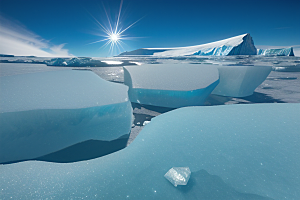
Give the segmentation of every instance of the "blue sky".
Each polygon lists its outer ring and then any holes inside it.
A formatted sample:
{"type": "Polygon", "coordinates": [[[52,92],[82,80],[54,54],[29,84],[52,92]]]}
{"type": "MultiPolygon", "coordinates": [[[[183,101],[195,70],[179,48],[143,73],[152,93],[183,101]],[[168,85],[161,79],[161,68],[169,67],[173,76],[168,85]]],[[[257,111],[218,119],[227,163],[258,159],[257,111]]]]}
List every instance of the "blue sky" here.
{"type": "MultiPolygon", "coordinates": [[[[130,40],[124,40],[122,51],[128,51],[140,48],[163,47],[175,47],[197,45],[227,38],[246,33],[250,33],[257,47],[264,46],[300,46],[300,17],[299,12],[300,0],[253,0],[249,1],[237,0],[213,0],[209,1],[191,0],[124,0],[120,18],[120,28],[125,28],[138,20],[139,21],[123,33],[128,37],[135,37],[130,40]]],[[[88,44],[105,38],[98,35],[103,33],[93,17],[97,19],[101,24],[107,27],[108,23],[104,7],[111,21],[116,22],[121,0],[18,0],[0,0],[0,38],[2,45],[0,53],[7,53],[6,49],[11,48],[10,52],[17,52],[25,49],[30,54],[42,55],[44,51],[50,55],[63,56],[69,55],[97,57],[111,56],[108,48],[101,47],[106,42],[88,44]]],[[[114,55],[120,52],[115,51],[114,55]]]]}

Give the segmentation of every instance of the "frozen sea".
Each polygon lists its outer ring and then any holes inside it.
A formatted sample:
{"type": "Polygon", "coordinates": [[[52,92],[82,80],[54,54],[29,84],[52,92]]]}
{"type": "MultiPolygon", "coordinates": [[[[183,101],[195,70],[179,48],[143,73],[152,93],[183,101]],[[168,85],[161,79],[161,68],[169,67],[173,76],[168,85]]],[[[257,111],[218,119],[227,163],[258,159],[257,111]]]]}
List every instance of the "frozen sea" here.
{"type": "MultiPolygon", "coordinates": [[[[139,56],[128,56],[130,57],[88,58],[92,62],[85,63],[87,58],[76,58],[79,64],[88,65],[79,67],[59,65],[61,66],[47,66],[47,63],[56,58],[28,57],[0,57],[0,60],[4,63],[0,63],[0,76],[6,76],[16,74],[40,72],[41,71],[72,70],[91,70],[105,80],[123,84],[124,82],[124,75],[123,66],[129,63],[138,65],[147,64],[185,64],[196,64],[229,65],[272,66],[272,70],[268,77],[261,85],[257,87],[253,95],[241,98],[226,97],[212,94],[208,97],[205,103],[206,106],[238,104],[274,103],[300,103],[300,57],[273,56],[269,57],[263,56],[193,56],[171,57],[139,56]],[[104,63],[103,67],[93,67],[89,66],[94,60],[99,66],[98,62],[101,61],[104,63]]],[[[143,105],[132,103],[134,117],[135,117],[128,143],[128,146],[143,128],[143,124],[148,122],[154,117],[173,109],[169,108],[143,105]]],[[[73,59],[71,58],[65,58],[66,61],[73,59]]]]}
{"type": "MultiPolygon", "coordinates": [[[[59,199],[63,197],[67,199],[101,199],[101,195],[115,199],[148,199],[141,196],[134,196],[135,190],[141,190],[148,185],[145,183],[153,177],[160,178],[157,174],[145,174],[146,172],[134,167],[138,164],[148,170],[154,165],[147,165],[147,162],[143,163],[137,163],[133,154],[128,162],[124,158],[125,152],[120,151],[112,157],[109,155],[103,157],[103,160],[97,159],[69,164],[65,168],[63,164],[59,164],[36,161],[24,162],[0,166],[0,174],[3,180],[10,180],[10,184],[4,183],[0,184],[0,199],[8,199],[9,194],[17,199],[22,199],[22,193],[27,195],[23,199],[40,199],[44,197],[50,197],[54,199],[59,199]],[[127,194],[128,187],[119,183],[123,181],[123,175],[127,178],[128,184],[139,188],[131,188],[128,192],[130,195],[119,197],[117,191],[112,197],[101,190],[103,185],[96,180],[100,177],[104,177],[103,180],[107,182],[112,191],[115,189],[123,194],[127,194]],[[98,169],[102,167],[108,171],[112,167],[120,164],[130,167],[130,173],[126,174],[126,169],[122,167],[111,174],[112,178],[114,173],[121,176],[114,176],[119,182],[107,178],[106,172],[98,169]],[[6,172],[15,171],[16,174],[1,174],[1,168],[6,172]],[[24,175],[20,167],[25,169],[27,174],[24,175]],[[137,173],[137,177],[131,177],[128,175],[137,173]],[[89,186],[93,184],[97,184],[97,189],[89,186]],[[47,177],[47,173],[56,175],[57,176],[47,177]],[[114,165],[106,164],[110,162],[115,163],[114,165]],[[117,157],[120,161],[112,159],[117,157]],[[32,181],[30,176],[35,177],[32,181]],[[22,187],[21,191],[16,188],[22,187]],[[40,188],[35,191],[35,187],[40,188]],[[24,191],[28,188],[28,192],[24,191]]],[[[97,67],[90,66],[91,61],[87,66],[81,65],[80,67],[63,65],[57,66],[47,66],[48,61],[52,58],[20,57],[0,58],[0,76],[10,76],[16,74],[20,74],[33,73],[45,71],[68,70],[90,70],[105,80],[122,84],[124,83],[124,72],[122,67],[129,63],[138,65],[147,64],[185,63],[194,64],[202,63],[216,65],[229,65],[272,66],[273,69],[265,81],[254,91],[253,95],[241,98],[237,98],[214,95],[210,95],[205,102],[205,107],[234,104],[295,103],[300,103],[300,57],[275,57],[253,56],[204,57],[196,56],[174,57],[165,58],[149,56],[133,57],[91,58],[93,60],[102,61],[106,61],[103,67],[99,67],[99,61],[97,67]]],[[[208,199],[274,199],[274,192],[272,198],[257,196],[249,189],[242,192],[250,193],[245,196],[238,196],[242,195],[228,186],[217,176],[212,175],[205,170],[193,172],[195,177],[191,184],[201,183],[208,194],[206,195],[216,194],[215,198],[208,199]],[[221,191],[220,195],[215,191],[221,191]]],[[[130,135],[127,146],[134,146],[126,152],[134,153],[135,149],[144,148],[141,142],[134,145],[130,145],[138,135],[143,128],[155,117],[168,112],[177,109],[162,107],[143,105],[132,103],[134,119],[130,135]]],[[[195,196],[190,196],[195,188],[193,186],[186,188],[179,188],[178,196],[171,196],[172,199],[180,198],[195,199],[195,196]]],[[[146,194],[151,193],[151,199],[154,199],[159,187],[154,185],[146,194]]],[[[286,199],[297,199],[291,193],[286,199]]],[[[234,159],[228,155],[223,153],[226,159],[230,160],[234,159]]],[[[150,153],[145,146],[143,153],[150,153]]],[[[153,143],[153,153],[157,153],[153,143]]],[[[157,199],[165,199],[163,195],[157,199]]],[[[257,179],[264,181],[262,176],[257,179]]],[[[282,181],[286,181],[283,176],[282,181]]],[[[293,189],[294,185],[289,186],[293,189]]],[[[169,187],[170,191],[174,188],[169,187]]],[[[72,58],[66,58],[67,61],[72,58]]],[[[258,164],[262,166],[263,162],[258,164]]],[[[235,179],[243,178],[241,173],[241,177],[235,179]]],[[[285,199],[281,196],[279,199],[285,199]]]]}

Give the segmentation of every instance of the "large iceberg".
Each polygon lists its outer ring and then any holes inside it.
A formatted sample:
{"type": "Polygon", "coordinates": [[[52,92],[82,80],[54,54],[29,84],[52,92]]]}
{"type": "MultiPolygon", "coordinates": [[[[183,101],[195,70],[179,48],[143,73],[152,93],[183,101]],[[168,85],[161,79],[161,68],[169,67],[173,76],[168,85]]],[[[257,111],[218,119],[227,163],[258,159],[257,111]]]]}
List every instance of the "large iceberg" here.
{"type": "Polygon", "coordinates": [[[132,114],[132,107],[127,95],[128,87],[124,85],[109,82],[102,79],[92,72],[84,70],[62,70],[58,71],[53,71],[12,75],[0,77],[0,86],[1,90],[0,97],[0,163],[31,159],[46,155],[84,141],[93,140],[109,141],[114,140],[130,133],[132,114]]]}
{"type": "Polygon", "coordinates": [[[235,105],[196,107],[189,107],[177,109],[154,118],[151,121],[128,147],[112,154],[92,160],[66,164],[35,161],[29,161],[6,165],[0,165],[0,199],[49,199],[53,198],[60,199],[139,199],[220,199],[224,200],[243,199],[298,199],[300,195],[300,164],[299,159],[300,139],[299,135],[300,123],[300,104],[254,104],[250,105],[235,105]],[[187,185],[174,187],[163,175],[173,166],[188,166],[192,173],[187,185]]]}
{"type": "Polygon", "coordinates": [[[239,55],[257,55],[257,50],[249,33],[241,35],[226,39],[210,43],[199,45],[186,47],[172,48],[144,48],[128,52],[121,53],[120,56],[135,55],[144,55],[165,56],[177,56],[196,55],[209,56],[211,55],[216,56],[239,55]]]}
{"type": "Polygon", "coordinates": [[[293,47],[288,47],[290,48],[273,49],[257,49],[257,55],[274,56],[294,56],[293,47]]]}
{"type": "Polygon", "coordinates": [[[247,96],[252,95],[254,91],[268,76],[272,70],[272,66],[257,66],[241,65],[227,66],[219,65],[215,65],[219,67],[218,68],[220,76],[220,82],[212,92],[214,94],[225,96],[236,97],[243,97],[247,96]]]}
{"type": "Polygon", "coordinates": [[[132,102],[149,105],[175,108],[187,106],[203,105],[208,95],[212,92],[219,82],[219,74],[217,68],[211,65],[191,64],[147,64],[139,66],[128,66],[124,67],[124,82],[129,88],[129,97],[132,102]]]}

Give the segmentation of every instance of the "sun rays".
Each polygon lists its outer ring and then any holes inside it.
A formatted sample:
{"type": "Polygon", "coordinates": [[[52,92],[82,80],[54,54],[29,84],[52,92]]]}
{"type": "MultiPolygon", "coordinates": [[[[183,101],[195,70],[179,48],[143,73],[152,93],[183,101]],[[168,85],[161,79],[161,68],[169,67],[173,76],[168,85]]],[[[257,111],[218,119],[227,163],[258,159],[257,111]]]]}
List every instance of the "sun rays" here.
{"type": "Polygon", "coordinates": [[[108,25],[106,26],[99,22],[95,17],[91,15],[96,22],[99,27],[101,31],[105,35],[98,35],[105,39],[102,39],[88,44],[93,44],[102,42],[106,42],[99,48],[105,48],[109,46],[109,50],[107,54],[112,55],[117,52],[117,53],[121,53],[124,49],[123,45],[126,44],[121,40],[127,40],[132,39],[138,37],[128,37],[124,35],[125,30],[126,31],[142,19],[140,19],[131,24],[125,28],[120,27],[120,20],[123,2],[123,0],[121,0],[117,18],[118,19],[114,22],[112,21],[107,12],[107,11],[104,6],[103,6],[105,13],[107,19],[108,25]]]}

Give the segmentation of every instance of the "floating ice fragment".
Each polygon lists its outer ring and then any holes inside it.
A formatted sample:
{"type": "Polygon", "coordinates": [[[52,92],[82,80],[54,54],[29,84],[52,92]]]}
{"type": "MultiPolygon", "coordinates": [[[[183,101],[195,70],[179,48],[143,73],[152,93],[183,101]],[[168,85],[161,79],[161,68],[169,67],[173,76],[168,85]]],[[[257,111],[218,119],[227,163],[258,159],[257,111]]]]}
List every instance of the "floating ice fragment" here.
{"type": "Polygon", "coordinates": [[[228,66],[216,65],[218,68],[220,76],[220,82],[212,92],[212,94],[235,97],[243,97],[247,96],[252,95],[254,91],[267,77],[272,70],[272,66],[247,66],[243,65],[237,66],[228,66]]]}
{"type": "Polygon", "coordinates": [[[163,176],[168,180],[176,187],[178,186],[176,185],[187,185],[188,182],[190,177],[191,172],[189,168],[190,167],[173,167],[163,176]]]}
{"type": "Polygon", "coordinates": [[[211,65],[195,64],[147,64],[139,66],[128,66],[124,67],[124,83],[129,86],[129,97],[131,102],[150,105],[175,108],[189,106],[203,105],[208,95],[212,92],[219,82],[219,73],[216,67],[211,65]]]}
{"type": "Polygon", "coordinates": [[[91,71],[67,70],[24,74],[0,77],[0,163],[11,162],[37,158],[85,141],[92,140],[111,141],[129,133],[131,128],[132,108],[127,95],[128,87],[121,84],[113,83],[106,81],[99,77],[91,71]]]}

